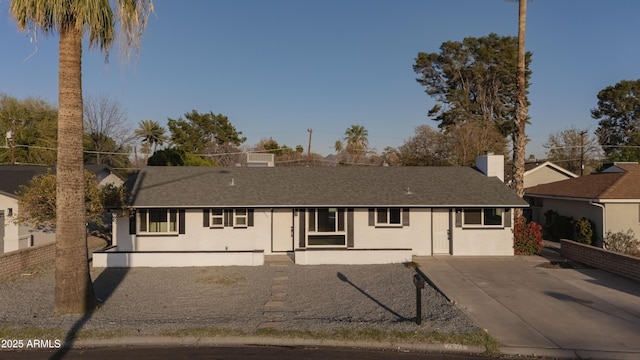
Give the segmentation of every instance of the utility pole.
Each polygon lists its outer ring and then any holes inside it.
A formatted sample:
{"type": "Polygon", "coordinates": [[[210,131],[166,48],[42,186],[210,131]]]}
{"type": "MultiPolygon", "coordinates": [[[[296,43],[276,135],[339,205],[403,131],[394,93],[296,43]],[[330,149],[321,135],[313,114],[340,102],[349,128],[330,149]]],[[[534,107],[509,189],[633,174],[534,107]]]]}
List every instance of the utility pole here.
{"type": "Polygon", "coordinates": [[[15,165],[15,134],[16,132],[15,119],[16,118],[12,119],[12,128],[10,140],[11,140],[10,143],[11,149],[10,147],[11,153],[11,164],[14,165],[15,165]]]}
{"type": "Polygon", "coordinates": [[[308,149],[308,159],[310,159],[311,144],[313,129],[308,129],[309,134],[308,149]]]}
{"type": "Polygon", "coordinates": [[[580,134],[580,176],[583,176],[584,166],[584,136],[586,133],[586,131],[581,131],[580,134]]]}

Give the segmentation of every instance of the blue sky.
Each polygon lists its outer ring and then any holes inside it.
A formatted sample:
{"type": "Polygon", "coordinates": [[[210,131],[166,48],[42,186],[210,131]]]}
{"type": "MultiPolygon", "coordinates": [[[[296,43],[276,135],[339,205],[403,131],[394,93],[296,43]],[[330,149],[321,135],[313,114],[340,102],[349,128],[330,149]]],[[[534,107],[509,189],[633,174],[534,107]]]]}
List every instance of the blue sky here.
{"type": "MultiPolygon", "coordinates": [[[[142,39],[142,49],[136,61],[123,65],[117,51],[112,52],[107,63],[99,51],[85,48],[83,56],[83,85],[85,94],[109,97],[121,104],[126,111],[132,130],[142,119],[153,119],[166,126],[167,118],[177,118],[191,111],[223,113],[248,140],[245,145],[252,146],[262,138],[272,138],[282,145],[307,147],[308,129],[313,129],[312,151],[325,155],[332,153],[334,144],[352,124],[362,125],[368,130],[370,146],[380,152],[387,146],[398,146],[413,135],[415,127],[424,124],[438,126],[426,113],[435,104],[416,81],[412,66],[418,52],[438,52],[442,42],[496,33],[500,35],[517,35],[518,3],[501,0],[241,0],[189,1],[155,0],[156,10],[142,39]]],[[[526,131],[531,140],[526,155],[545,156],[543,145],[551,133],[571,127],[594,131],[598,126],[589,113],[597,104],[597,92],[624,79],[640,79],[640,0],[601,1],[589,0],[535,0],[528,3],[526,48],[533,53],[529,114],[532,122],[526,131]]],[[[38,37],[37,49],[28,34],[20,33],[8,13],[8,0],[0,0],[0,91],[15,97],[40,97],[54,104],[57,100],[57,37],[38,37]]]]}

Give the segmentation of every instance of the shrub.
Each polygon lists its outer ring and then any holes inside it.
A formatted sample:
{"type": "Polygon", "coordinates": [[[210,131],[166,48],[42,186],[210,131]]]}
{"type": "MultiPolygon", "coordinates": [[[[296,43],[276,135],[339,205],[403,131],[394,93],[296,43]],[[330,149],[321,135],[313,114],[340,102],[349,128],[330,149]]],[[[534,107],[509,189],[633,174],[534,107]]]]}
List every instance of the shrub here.
{"type": "Polygon", "coordinates": [[[583,217],[578,220],[574,221],[574,240],[581,243],[589,245],[593,244],[595,241],[595,233],[594,231],[595,227],[595,223],[588,219],[583,217]]]}
{"type": "Polygon", "coordinates": [[[608,231],[604,240],[604,245],[607,250],[624,254],[632,256],[640,257],[640,242],[635,236],[633,230],[629,229],[625,232],[620,232],[612,233],[608,231]]]}
{"type": "Polygon", "coordinates": [[[545,218],[545,227],[544,225],[545,236],[549,239],[554,241],[558,241],[561,239],[571,239],[573,236],[573,231],[572,218],[560,214],[552,210],[549,210],[544,214],[545,218]]]}
{"type": "Polygon", "coordinates": [[[514,253],[517,255],[538,255],[541,253],[543,237],[542,236],[542,227],[534,221],[527,223],[524,217],[520,216],[515,219],[514,230],[514,253]]]}

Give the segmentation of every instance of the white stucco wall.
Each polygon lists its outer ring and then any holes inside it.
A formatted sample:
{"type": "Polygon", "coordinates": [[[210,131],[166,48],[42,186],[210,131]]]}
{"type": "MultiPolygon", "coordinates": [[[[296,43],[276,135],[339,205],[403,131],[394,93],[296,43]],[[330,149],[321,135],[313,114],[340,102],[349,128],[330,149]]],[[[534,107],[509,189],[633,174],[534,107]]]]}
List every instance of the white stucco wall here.
{"type": "Polygon", "coordinates": [[[19,213],[19,204],[17,199],[1,194],[0,195],[0,210],[4,210],[4,230],[3,247],[2,252],[9,252],[33,246],[41,245],[55,241],[55,232],[46,232],[38,230],[27,224],[18,224],[14,222],[19,213]],[[9,208],[11,208],[13,215],[9,217],[9,208]]]}
{"type": "MultiPolygon", "coordinates": [[[[263,254],[296,249],[296,262],[303,264],[353,263],[352,264],[401,262],[410,260],[410,256],[427,256],[432,254],[432,210],[427,208],[423,209],[410,208],[410,226],[383,227],[369,226],[369,213],[367,208],[353,210],[353,227],[354,247],[350,249],[328,249],[320,247],[299,248],[300,218],[290,209],[255,209],[254,214],[254,226],[243,228],[217,228],[203,227],[203,217],[201,209],[190,209],[185,212],[185,234],[160,235],[156,234],[129,234],[129,220],[127,216],[117,217],[114,227],[114,244],[120,252],[151,252],[157,251],[174,252],[227,252],[222,264],[237,257],[238,261],[245,262],[258,260],[247,260],[248,254],[229,254],[233,252],[257,251],[263,254]],[[277,234],[282,237],[284,245],[273,246],[272,239],[277,234]],[[291,239],[291,227],[295,236],[291,239]]],[[[513,234],[511,228],[457,228],[451,223],[452,245],[452,255],[513,255],[513,234]]],[[[153,257],[153,252],[140,257],[132,255],[117,255],[108,261],[121,267],[123,263],[131,264],[136,261],[141,267],[154,262],[147,257],[153,257]]],[[[178,266],[175,260],[163,260],[162,263],[178,266]]],[[[175,259],[185,259],[190,258],[180,255],[175,259]]],[[[200,260],[192,260],[199,263],[210,261],[200,260]]],[[[171,257],[170,253],[158,257],[171,257]]],[[[345,218],[348,222],[349,217],[345,211],[345,218]]],[[[304,226],[308,225],[306,220],[304,226]]]]}
{"type": "Polygon", "coordinates": [[[18,241],[19,235],[19,226],[13,222],[11,216],[10,218],[8,209],[11,208],[16,216],[18,208],[18,203],[17,199],[7,196],[3,194],[0,194],[0,209],[4,211],[4,224],[2,224],[4,227],[4,247],[3,251],[6,252],[14,251],[19,249],[19,245],[18,241]]]}
{"type": "Polygon", "coordinates": [[[254,212],[254,226],[243,228],[233,228],[229,227],[217,228],[203,227],[203,215],[201,209],[187,209],[185,213],[185,234],[155,234],[151,233],[132,235],[128,234],[129,217],[118,218],[117,229],[117,245],[119,251],[229,251],[262,250],[270,254],[271,244],[271,218],[269,209],[261,210],[257,208],[254,212]]]}
{"type": "Polygon", "coordinates": [[[264,264],[264,254],[261,252],[192,252],[155,253],[143,252],[139,253],[117,252],[106,251],[93,253],[92,267],[180,267],[203,266],[260,266],[264,264]]]}
{"type": "Polygon", "coordinates": [[[605,231],[618,232],[625,232],[629,229],[635,232],[636,238],[640,239],[640,202],[634,203],[605,203],[606,213],[606,227],[605,231]]]}
{"type": "Polygon", "coordinates": [[[511,228],[500,228],[496,229],[488,228],[477,229],[459,228],[454,227],[453,234],[452,255],[457,256],[510,256],[514,255],[513,244],[513,233],[511,228]]]}
{"type": "Polygon", "coordinates": [[[354,248],[357,249],[401,249],[405,248],[412,249],[412,255],[431,255],[431,209],[420,209],[412,208],[410,211],[410,221],[409,226],[395,227],[377,227],[368,225],[369,217],[368,209],[354,209],[354,248]]]}

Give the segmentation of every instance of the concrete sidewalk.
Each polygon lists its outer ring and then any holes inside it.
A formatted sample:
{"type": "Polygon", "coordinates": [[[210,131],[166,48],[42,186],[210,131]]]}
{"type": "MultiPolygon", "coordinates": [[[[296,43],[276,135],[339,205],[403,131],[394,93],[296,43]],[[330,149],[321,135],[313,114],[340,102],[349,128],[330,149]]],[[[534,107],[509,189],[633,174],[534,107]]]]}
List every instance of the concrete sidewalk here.
{"type": "Polygon", "coordinates": [[[478,324],[503,344],[501,351],[506,354],[518,354],[567,358],[640,359],[640,284],[598,269],[582,268],[565,268],[549,263],[561,260],[558,254],[546,248],[543,256],[527,256],[478,258],[470,257],[422,257],[414,259],[428,278],[453,302],[478,324]]]}

